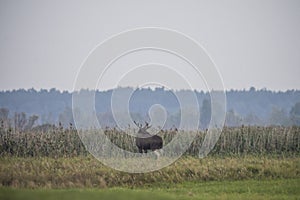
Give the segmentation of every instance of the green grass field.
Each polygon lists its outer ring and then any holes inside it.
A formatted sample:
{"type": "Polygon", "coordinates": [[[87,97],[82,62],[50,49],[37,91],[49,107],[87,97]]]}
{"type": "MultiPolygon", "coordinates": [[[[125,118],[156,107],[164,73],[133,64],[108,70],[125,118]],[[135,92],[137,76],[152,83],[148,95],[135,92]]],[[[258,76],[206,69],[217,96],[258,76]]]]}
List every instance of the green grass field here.
{"type": "Polygon", "coordinates": [[[79,199],[92,200],[101,199],[105,200],[116,199],[114,200],[127,199],[133,200],[138,199],[148,200],[159,199],[265,199],[300,199],[300,192],[299,187],[300,183],[300,179],[278,179],[276,180],[262,180],[226,181],[192,182],[186,182],[179,184],[160,184],[150,187],[139,187],[134,189],[125,187],[115,187],[107,189],[76,189],[62,190],[60,189],[56,190],[52,189],[37,189],[33,190],[29,189],[23,189],[1,188],[0,191],[0,199],[17,199],[25,199],[36,200],[40,199],[47,200],[66,199],[75,200],[79,199]]]}

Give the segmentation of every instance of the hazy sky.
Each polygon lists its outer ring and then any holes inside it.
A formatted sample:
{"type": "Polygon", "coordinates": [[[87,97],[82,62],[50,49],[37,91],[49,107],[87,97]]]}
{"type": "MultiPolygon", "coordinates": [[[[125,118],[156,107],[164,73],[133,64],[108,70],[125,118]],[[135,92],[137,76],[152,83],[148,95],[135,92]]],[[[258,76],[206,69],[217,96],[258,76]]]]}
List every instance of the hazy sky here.
{"type": "Polygon", "coordinates": [[[61,90],[72,90],[78,69],[91,50],[98,44],[110,36],[126,30],[141,27],[162,27],[179,31],[188,35],[200,43],[207,51],[216,64],[223,78],[226,89],[247,89],[252,86],[275,90],[300,89],[300,1],[281,0],[215,1],[210,0],[204,1],[197,0],[193,1],[163,1],[159,0],[145,1],[138,0],[134,1],[86,1],[56,0],[52,1],[28,0],[24,1],[10,0],[0,0],[0,90],[24,88],[51,88],[55,87],[61,90]]]}

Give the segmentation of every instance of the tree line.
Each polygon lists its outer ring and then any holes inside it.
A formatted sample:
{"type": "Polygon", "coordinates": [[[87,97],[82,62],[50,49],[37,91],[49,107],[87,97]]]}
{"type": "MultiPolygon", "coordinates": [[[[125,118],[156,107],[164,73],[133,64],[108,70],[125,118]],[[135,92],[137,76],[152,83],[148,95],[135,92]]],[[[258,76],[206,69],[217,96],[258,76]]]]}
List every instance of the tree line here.
{"type": "MultiPolygon", "coordinates": [[[[1,125],[17,129],[24,130],[32,129],[35,126],[46,124],[60,124],[65,127],[74,124],[72,109],[72,92],[58,90],[54,88],[49,90],[43,89],[39,90],[31,89],[27,90],[23,89],[0,92],[0,115],[1,125]]],[[[225,125],[234,127],[244,125],[279,125],[283,126],[300,125],[300,91],[294,90],[281,91],[277,92],[264,89],[258,90],[253,87],[247,90],[234,90],[226,91],[227,106],[225,125]]],[[[167,120],[164,128],[179,127],[181,112],[179,103],[173,91],[167,90],[163,88],[149,89],[151,88],[141,88],[135,90],[129,102],[129,109],[132,119],[142,121],[149,120],[148,112],[152,105],[159,104],[163,106],[167,112],[167,120]]],[[[78,92],[95,92],[95,107],[98,118],[102,126],[107,126],[111,127],[116,125],[111,108],[111,104],[112,90],[104,91],[97,91],[83,90],[78,92]]],[[[199,104],[198,108],[191,108],[191,110],[195,109],[199,109],[200,115],[200,127],[205,128],[209,123],[211,115],[210,95],[208,92],[198,91],[180,90],[175,93],[183,95],[190,92],[195,92],[199,104]]],[[[125,90],[129,88],[116,88],[119,90],[125,90]]],[[[192,115],[185,117],[193,117],[192,115]]]]}

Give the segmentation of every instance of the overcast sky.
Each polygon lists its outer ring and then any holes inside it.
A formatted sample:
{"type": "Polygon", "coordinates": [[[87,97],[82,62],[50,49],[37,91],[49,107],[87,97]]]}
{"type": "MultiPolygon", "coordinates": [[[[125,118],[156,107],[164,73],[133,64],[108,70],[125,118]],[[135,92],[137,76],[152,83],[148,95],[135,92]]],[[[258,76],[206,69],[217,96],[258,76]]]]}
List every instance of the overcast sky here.
{"type": "Polygon", "coordinates": [[[84,1],[58,0],[51,1],[29,0],[25,1],[9,0],[0,0],[0,90],[24,88],[48,89],[55,87],[61,90],[72,90],[75,79],[80,66],[91,50],[102,41],[113,35],[126,30],[141,27],[162,27],[179,31],[193,38],[205,48],[218,67],[226,89],[247,89],[252,86],[259,89],[264,87],[275,90],[300,89],[300,0],[271,0],[201,1],[197,0],[193,1],[163,1],[159,0],[145,1],[138,0],[134,1],[84,1]]]}

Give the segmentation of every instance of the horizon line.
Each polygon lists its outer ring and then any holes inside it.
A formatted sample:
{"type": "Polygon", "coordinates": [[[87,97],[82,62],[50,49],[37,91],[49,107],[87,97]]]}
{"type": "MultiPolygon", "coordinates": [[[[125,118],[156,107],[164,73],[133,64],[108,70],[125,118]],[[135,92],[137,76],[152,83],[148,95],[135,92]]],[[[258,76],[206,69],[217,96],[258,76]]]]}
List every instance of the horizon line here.
{"type": "MultiPolygon", "coordinates": [[[[58,91],[61,93],[65,93],[66,92],[71,94],[75,92],[84,91],[85,91],[108,92],[117,89],[125,89],[144,90],[149,90],[154,91],[159,89],[163,89],[165,91],[173,91],[177,92],[182,91],[194,91],[202,93],[213,92],[224,92],[221,90],[217,89],[213,89],[209,91],[208,90],[190,89],[183,88],[179,89],[171,89],[163,87],[153,87],[155,88],[147,87],[143,87],[123,86],[118,86],[120,87],[103,90],[97,89],[82,88],[79,90],[73,90],[71,91],[66,89],[62,90],[55,87],[46,89],[47,88],[43,88],[37,89],[33,87],[29,88],[8,89],[4,90],[0,90],[0,92],[12,92],[25,90],[26,92],[35,91],[37,92],[44,91],[50,92],[51,90],[58,91]]],[[[256,88],[252,86],[248,88],[239,89],[233,88],[223,90],[226,92],[230,92],[234,91],[235,92],[256,91],[280,92],[297,91],[295,92],[300,91],[300,89],[287,89],[283,90],[277,89],[279,90],[273,90],[266,87],[260,88],[256,88]]]]}

